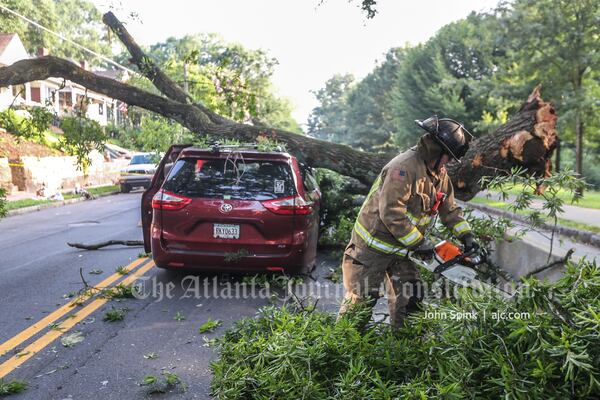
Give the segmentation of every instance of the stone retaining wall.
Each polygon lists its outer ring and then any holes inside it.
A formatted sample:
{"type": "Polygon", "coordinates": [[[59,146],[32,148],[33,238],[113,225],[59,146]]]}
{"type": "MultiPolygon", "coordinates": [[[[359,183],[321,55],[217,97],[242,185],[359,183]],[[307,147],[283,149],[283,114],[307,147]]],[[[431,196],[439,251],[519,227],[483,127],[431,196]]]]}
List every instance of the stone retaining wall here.
{"type": "Polygon", "coordinates": [[[9,166],[9,162],[7,158],[0,158],[0,188],[9,189],[9,191],[12,187],[12,175],[11,170],[9,166]]]}
{"type": "Polygon", "coordinates": [[[119,176],[120,170],[128,164],[128,160],[122,159],[107,162],[101,153],[93,151],[90,156],[92,162],[85,177],[82,170],[77,168],[76,157],[67,156],[63,157],[56,156],[42,157],[22,157],[18,160],[11,160],[11,166],[12,183],[23,191],[34,192],[44,185],[51,190],[56,190],[73,188],[77,184],[84,186],[96,186],[117,183],[119,176]]]}

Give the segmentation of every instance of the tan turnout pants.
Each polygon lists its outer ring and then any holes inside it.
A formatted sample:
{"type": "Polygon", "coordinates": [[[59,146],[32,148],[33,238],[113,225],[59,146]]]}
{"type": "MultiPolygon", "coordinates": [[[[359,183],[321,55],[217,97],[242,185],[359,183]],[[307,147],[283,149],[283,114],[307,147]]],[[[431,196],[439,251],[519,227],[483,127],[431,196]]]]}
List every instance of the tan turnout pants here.
{"type": "Polygon", "coordinates": [[[383,284],[387,296],[390,318],[390,325],[397,328],[401,327],[407,314],[416,310],[418,304],[423,296],[419,272],[417,266],[405,257],[400,256],[380,254],[373,250],[357,248],[352,242],[345,249],[342,262],[343,282],[346,291],[344,299],[340,308],[338,318],[350,309],[353,305],[361,303],[372,309],[380,295],[380,290],[383,284]]]}

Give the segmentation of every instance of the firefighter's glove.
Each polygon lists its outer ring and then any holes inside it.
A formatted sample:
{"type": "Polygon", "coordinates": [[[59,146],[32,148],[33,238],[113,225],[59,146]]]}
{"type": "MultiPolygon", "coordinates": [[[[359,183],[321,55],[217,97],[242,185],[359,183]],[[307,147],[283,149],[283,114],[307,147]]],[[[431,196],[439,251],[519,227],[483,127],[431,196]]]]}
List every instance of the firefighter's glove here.
{"type": "Polygon", "coordinates": [[[427,239],[423,238],[423,239],[415,244],[411,251],[412,251],[413,255],[417,256],[421,258],[428,258],[433,256],[434,246],[432,242],[427,239]]]}
{"type": "Polygon", "coordinates": [[[465,253],[472,252],[477,252],[480,248],[479,244],[475,241],[473,234],[469,233],[468,233],[461,238],[461,242],[463,243],[465,253]]]}

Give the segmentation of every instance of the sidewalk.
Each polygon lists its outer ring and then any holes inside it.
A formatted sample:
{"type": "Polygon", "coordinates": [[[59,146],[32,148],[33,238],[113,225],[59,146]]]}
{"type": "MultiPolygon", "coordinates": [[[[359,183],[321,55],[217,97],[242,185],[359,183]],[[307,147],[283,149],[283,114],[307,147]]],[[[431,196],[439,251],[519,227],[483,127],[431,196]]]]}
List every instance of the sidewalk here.
{"type": "MultiPolygon", "coordinates": [[[[600,209],[594,209],[565,204],[563,206],[564,212],[560,217],[560,218],[590,225],[600,227],[600,209]]],[[[499,193],[485,192],[481,192],[476,197],[508,203],[514,202],[515,196],[510,194],[507,199],[504,201],[499,193]],[[490,193],[490,197],[486,196],[490,193]]],[[[541,210],[543,203],[541,200],[534,199],[531,204],[533,209],[541,210]]]]}

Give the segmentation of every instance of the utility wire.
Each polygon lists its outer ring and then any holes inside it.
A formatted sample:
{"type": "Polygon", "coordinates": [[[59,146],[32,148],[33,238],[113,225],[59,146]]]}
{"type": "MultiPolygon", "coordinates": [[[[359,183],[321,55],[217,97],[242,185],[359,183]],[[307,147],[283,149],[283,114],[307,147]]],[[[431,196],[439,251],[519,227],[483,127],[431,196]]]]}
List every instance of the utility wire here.
{"type": "Polygon", "coordinates": [[[83,50],[113,65],[124,70],[137,75],[137,72],[118,63],[113,60],[86,47],[66,37],[59,33],[55,32],[28,18],[12,10],[1,4],[0,3],[0,8],[14,15],[39,28],[83,50]]]}

